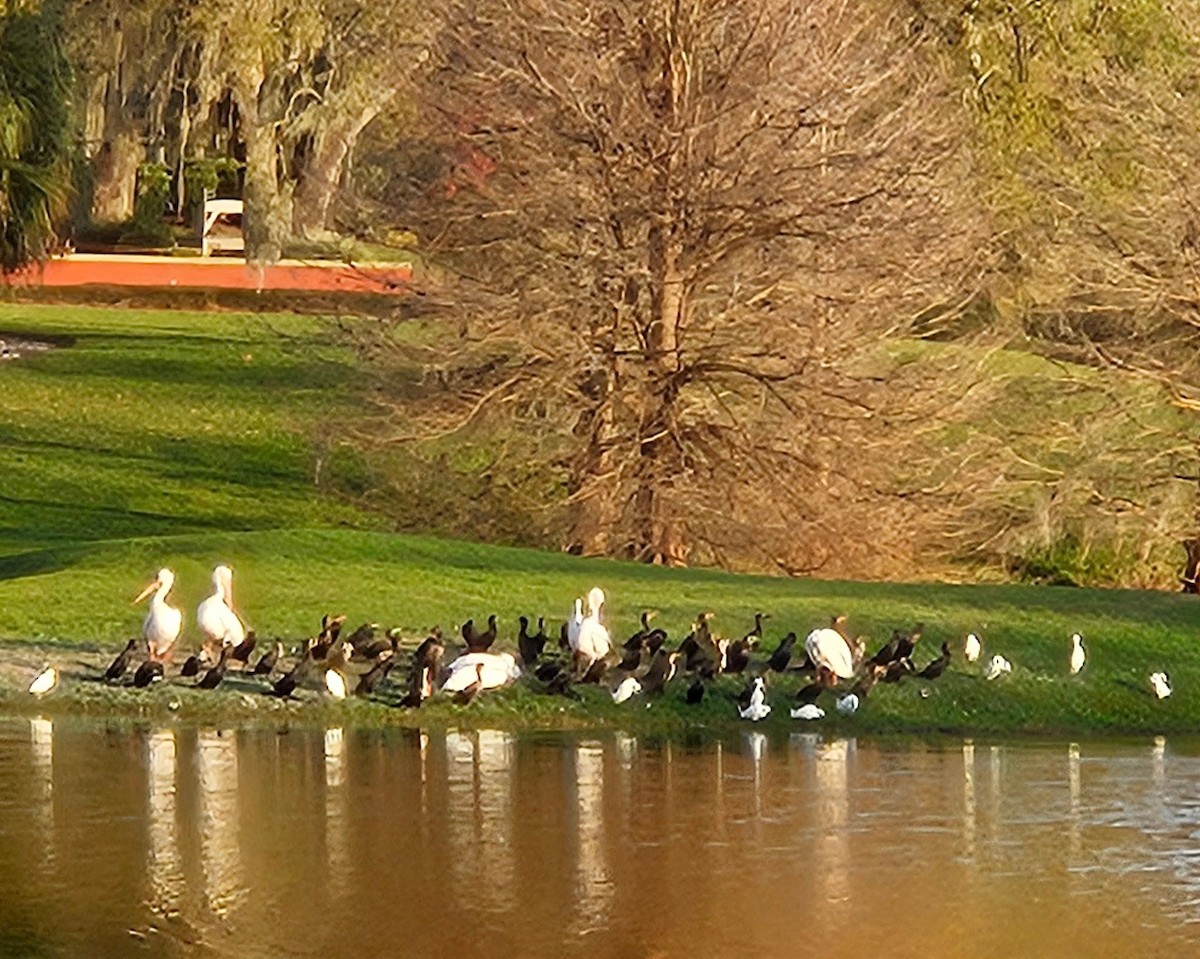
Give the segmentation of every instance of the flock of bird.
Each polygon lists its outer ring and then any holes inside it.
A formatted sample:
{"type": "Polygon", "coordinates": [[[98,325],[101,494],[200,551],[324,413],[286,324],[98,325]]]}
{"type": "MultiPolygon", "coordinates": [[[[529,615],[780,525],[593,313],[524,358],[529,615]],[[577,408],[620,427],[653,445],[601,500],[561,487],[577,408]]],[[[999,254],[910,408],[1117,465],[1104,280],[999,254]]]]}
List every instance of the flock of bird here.
{"type": "MultiPolygon", "coordinates": [[[[766,718],[773,709],[767,702],[767,675],[796,674],[806,678],[789,713],[793,719],[816,720],[827,715],[820,702],[829,692],[839,713],[856,713],[877,683],[900,683],[910,676],[933,682],[945,673],[954,655],[950,642],[942,642],[939,654],[919,668],[913,660],[923,629],[894,630],[889,640],[869,658],[864,637],[850,638],[843,615],[808,633],[802,644],[795,632],[788,632],[764,661],[753,656],[763,640],[765,613],[755,613],[753,625],[739,640],[720,638],[711,630],[711,613],[701,612],[688,634],[672,649],[666,630],[652,626],[653,611],[642,612],[640,629],[618,646],[602,621],[606,594],[597,586],[578,599],[553,644],[540,617],[533,633],[530,618],[520,615],[516,654],[493,651],[498,635],[498,616],[490,615],[483,630],[469,618],[459,629],[463,646],[447,640],[436,626],[410,655],[401,706],[415,708],[438,693],[466,705],[482,692],[510,685],[523,677],[543,693],[579,698],[578,685],[605,685],[615,703],[661,696],[668,685],[686,679],[685,703],[700,704],[717,675],[743,675],[748,682],[735,699],[739,717],[753,722],[766,718]]],[[[177,673],[200,689],[217,689],[231,669],[262,678],[267,693],[286,698],[305,686],[319,688],[335,699],[346,699],[354,678],[354,695],[368,697],[380,691],[401,659],[401,633],[368,623],[344,633],[345,616],[325,614],[317,635],[304,642],[286,669],[284,643],[276,640],[252,662],[259,640],[234,609],[232,568],[219,564],[212,573],[212,592],[196,608],[195,623],[203,639],[200,651],[188,657],[177,673]]],[[[167,601],[176,577],[164,567],[134,601],[150,600],[140,637],[131,639],[102,674],[104,682],[125,684],[132,667],[132,687],[143,688],[166,678],[183,626],[183,613],[167,601]]],[[[58,671],[48,665],[28,688],[33,695],[43,696],[58,685],[58,671]]],[[[1086,654],[1081,635],[1072,635],[1068,667],[1073,676],[1085,668],[1086,654]]],[[[995,653],[981,670],[985,680],[995,680],[1013,670],[1006,657],[995,653]]],[[[1151,691],[1159,700],[1171,695],[1170,675],[1157,671],[1150,676],[1151,691]]],[[[962,644],[963,659],[974,664],[982,657],[982,641],[972,632],[962,644]]]]}

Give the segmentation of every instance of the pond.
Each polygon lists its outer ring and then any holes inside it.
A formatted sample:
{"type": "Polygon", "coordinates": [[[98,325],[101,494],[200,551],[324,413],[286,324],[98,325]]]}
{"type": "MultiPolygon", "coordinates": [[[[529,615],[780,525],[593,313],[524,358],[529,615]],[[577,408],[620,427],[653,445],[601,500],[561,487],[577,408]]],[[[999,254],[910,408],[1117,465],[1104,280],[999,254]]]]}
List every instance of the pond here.
{"type": "Polygon", "coordinates": [[[1200,744],[1162,741],[1127,744],[898,744],[796,734],[777,740],[752,731],[719,743],[640,742],[627,736],[294,729],[128,728],[83,720],[0,719],[0,955],[93,957],[158,956],[537,956],[656,957],[721,956],[1056,957],[1189,955],[1200,939],[1200,744]]]}

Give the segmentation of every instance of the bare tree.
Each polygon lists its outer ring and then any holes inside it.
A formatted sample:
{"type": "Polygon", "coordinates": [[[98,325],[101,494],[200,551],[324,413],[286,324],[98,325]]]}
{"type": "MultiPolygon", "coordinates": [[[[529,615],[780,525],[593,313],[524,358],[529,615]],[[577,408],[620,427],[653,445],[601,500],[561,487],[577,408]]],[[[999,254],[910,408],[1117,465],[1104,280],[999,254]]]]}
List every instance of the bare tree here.
{"type": "Polygon", "coordinates": [[[895,363],[886,346],[934,303],[951,315],[971,283],[977,226],[962,204],[967,170],[957,150],[962,123],[958,98],[946,95],[933,45],[892,5],[856,0],[605,0],[584,6],[560,0],[457,0],[448,4],[432,81],[421,101],[446,140],[447,174],[418,215],[424,249],[439,266],[461,337],[452,352],[402,348],[428,370],[424,389],[406,389],[401,440],[511,432],[523,436],[561,469],[570,506],[566,545],[573,550],[683,563],[694,549],[704,561],[768,564],[785,570],[884,571],[903,549],[904,526],[890,521],[880,479],[890,468],[864,452],[890,429],[888,402],[925,403],[919,392],[890,393],[895,363]]]}

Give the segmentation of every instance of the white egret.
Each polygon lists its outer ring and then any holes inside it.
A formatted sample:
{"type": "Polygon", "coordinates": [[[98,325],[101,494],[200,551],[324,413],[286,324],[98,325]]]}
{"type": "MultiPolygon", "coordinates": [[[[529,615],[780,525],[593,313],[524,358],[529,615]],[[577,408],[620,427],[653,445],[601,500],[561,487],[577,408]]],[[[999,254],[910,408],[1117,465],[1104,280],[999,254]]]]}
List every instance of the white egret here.
{"type": "Polygon", "coordinates": [[[753,681],[753,686],[747,705],[738,707],[741,718],[756,722],[767,717],[773,708],[765,702],[765,683],[762,677],[756,677],[753,681]]]}
{"type": "Polygon", "coordinates": [[[1162,700],[1168,697],[1172,694],[1169,673],[1163,671],[1150,674],[1150,684],[1154,693],[1158,699],[1162,700]]]}
{"type": "Polygon", "coordinates": [[[167,604],[167,597],[174,584],[175,576],[170,569],[164,568],[159,570],[155,579],[135,598],[134,603],[139,603],[148,596],[153,593],[148,612],[143,622],[142,633],[147,644],[150,658],[156,660],[164,658],[170,651],[180,634],[183,620],[181,611],[167,604]]]}
{"type": "Polygon", "coordinates": [[[214,569],[212,576],[213,593],[199,604],[196,611],[197,626],[204,635],[208,643],[223,645],[238,646],[244,641],[246,634],[245,626],[233,609],[232,582],[232,571],[228,566],[220,565],[214,569]]]}
{"type": "Polygon", "coordinates": [[[635,695],[640,692],[642,688],[640,683],[634,676],[630,675],[625,678],[613,689],[611,693],[613,701],[618,704],[625,702],[635,695]]]}

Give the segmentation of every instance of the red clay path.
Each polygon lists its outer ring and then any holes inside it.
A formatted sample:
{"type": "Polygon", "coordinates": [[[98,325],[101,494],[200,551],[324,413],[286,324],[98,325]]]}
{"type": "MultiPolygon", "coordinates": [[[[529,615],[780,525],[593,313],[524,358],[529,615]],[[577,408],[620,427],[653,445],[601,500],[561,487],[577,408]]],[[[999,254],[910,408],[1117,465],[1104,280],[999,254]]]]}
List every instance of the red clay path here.
{"type": "Polygon", "coordinates": [[[286,260],[263,267],[252,265],[241,259],[225,258],[190,258],[144,255],[74,254],[48,261],[43,265],[8,278],[9,284],[46,287],[113,286],[152,288],[189,288],[261,291],[280,290],[386,294],[405,293],[412,278],[412,266],[407,263],[380,263],[353,265],[335,262],[286,260]]]}

